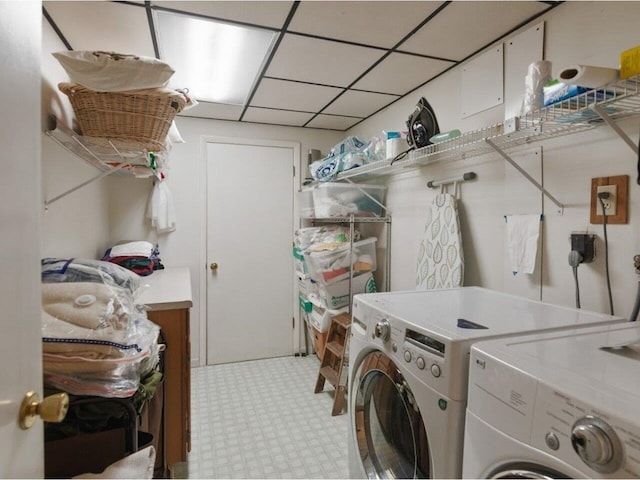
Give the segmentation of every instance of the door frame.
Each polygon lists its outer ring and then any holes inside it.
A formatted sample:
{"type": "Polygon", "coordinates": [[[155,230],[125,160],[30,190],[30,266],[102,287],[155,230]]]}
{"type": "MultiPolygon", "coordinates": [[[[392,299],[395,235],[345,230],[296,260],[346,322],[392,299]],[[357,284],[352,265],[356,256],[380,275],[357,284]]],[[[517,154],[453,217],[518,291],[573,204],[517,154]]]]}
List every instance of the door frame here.
{"type": "MultiPolygon", "coordinates": [[[[208,364],[207,338],[208,320],[207,298],[208,290],[207,235],[208,228],[207,201],[207,191],[208,165],[207,144],[212,143],[267,147],[288,148],[292,150],[294,171],[292,187],[293,211],[291,230],[291,239],[298,227],[299,209],[298,198],[296,194],[299,190],[301,165],[301,142],[282,140],[256,139],[237,137],[202,135],[200,139],[200,153],[202,170],[200,176],[198,196],[201,200],[200,217],[201,230],[199,263],[202,267],[199,274],[200,294],[199,341],[200,361],[200,367],[208,364]]],[[[291,293],[292,309],[294,321],[294,327],[292,331],[292,345],[294,353],[300,350],[300,319],[297,297],[297,285],[294,280],[291,293]]],[[[294,273],[293,268],[291,274],[293,279],[294,273]]]]}

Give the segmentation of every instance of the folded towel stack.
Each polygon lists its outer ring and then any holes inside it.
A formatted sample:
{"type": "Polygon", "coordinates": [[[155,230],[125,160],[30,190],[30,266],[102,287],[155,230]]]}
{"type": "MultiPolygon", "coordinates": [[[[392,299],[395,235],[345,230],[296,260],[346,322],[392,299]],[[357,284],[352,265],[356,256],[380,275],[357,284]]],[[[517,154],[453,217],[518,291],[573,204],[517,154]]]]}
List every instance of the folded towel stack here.
{"type": "Polygon", "coordinates": [[[141,276],[146,276],[151,274],[155,270],[163,267],[158,256],[158,250],[150,242],[142,241],[135,241],[116,245],[108,249],[103,256],[102,260],[114,263],[128,269],[141,276]]]}

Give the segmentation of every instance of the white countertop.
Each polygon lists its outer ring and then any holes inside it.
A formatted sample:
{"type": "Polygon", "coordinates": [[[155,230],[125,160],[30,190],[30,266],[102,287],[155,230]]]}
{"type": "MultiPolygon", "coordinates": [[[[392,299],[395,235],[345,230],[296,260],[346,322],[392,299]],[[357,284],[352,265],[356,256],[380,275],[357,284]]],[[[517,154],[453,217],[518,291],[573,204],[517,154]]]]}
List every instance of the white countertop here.
{"type": "Polygon", "coordinates": [[[142,278],[143,289],[136,303],[144,304],[151,310],[166,310],[191,308],[193,304],[192,300],[190,274],[188,267],[167,267],[164,269],[155,271],[150,275],[142,278]]]}

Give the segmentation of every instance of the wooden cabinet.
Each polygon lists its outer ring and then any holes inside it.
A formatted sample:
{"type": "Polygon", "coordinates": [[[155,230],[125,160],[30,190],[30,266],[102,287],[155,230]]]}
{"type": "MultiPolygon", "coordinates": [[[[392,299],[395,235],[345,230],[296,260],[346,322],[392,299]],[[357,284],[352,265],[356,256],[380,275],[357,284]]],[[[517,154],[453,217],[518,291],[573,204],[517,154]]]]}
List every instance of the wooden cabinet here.
{"type": "Polygon", "coordinates": [[[187,460],[187,453],[190,449],[190,349],[189,308],[168,310],[148,311],[148,318],[161,327],[161,333],[166,346],[164,372],[164,411],[165,465],[169,468],[176,463],[187,460]]]}
{"type": "Polygon", "coordinates": [[[189,268],[183,267],[173,267],[157,271],[144,279],[148,285],[138,301],[149,308],[147,314],[149,319],[161,327],[162,341],[167,345],[164,354],[164,420],[163,424],[164,452],[157,452],[164,455],[164,465],[171,471],[176,463],[187,461],[187,454],[191,447],[190,442],[191,421],[190,413],[190,309],[192,305],[189,268]]]}

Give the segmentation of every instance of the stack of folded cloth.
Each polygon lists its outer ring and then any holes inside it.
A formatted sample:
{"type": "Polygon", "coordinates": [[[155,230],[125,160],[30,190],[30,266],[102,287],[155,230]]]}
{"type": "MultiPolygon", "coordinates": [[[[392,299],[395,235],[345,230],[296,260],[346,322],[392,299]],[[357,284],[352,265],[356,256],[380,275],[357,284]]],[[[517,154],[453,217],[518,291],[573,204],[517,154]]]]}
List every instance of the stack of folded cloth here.
{"type": "Polygon", "coordinates": [[[158,252],[150,242],[144,241],[134,241],[116,245],[108,249],[103,256],[102,260],[117,264],[134,272],[141,276],[150,275],[156,269],[161,268],[160,260],[158,256],[158,252]]]}
{"type": "Polygon", "coordinates": [[[42,320],[44,381],[46,385],[77,395],[89,395],[124,398],[135,395],[141,379],[157,369],[159,361],[158,326],[149,320],[143,307],[135,303],[135,296],[140,287],[139,278],[133,273],[117,265],[95,260],[71,259],[42,259],[42,320]]]}

